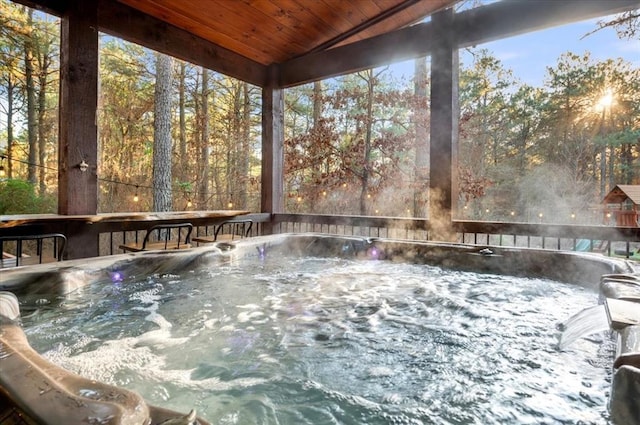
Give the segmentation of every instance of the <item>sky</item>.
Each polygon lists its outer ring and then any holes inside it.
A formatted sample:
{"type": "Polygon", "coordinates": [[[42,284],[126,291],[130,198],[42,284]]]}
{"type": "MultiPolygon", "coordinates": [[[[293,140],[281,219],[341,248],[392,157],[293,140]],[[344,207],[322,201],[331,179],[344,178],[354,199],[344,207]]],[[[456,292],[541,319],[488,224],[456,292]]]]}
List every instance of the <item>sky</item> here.
{"type": "MultiPolygon", "coordinates": [[[[586,34],[597,28],[598,18],[558,27],[533,32],[493,42],[478,45],[477,48],[486,48],[497,58],[501,61],[504,68],[512,70],[516,78],[522,82],[537,87],[543,87],[547,67],[554,66],[561,55],[569,51],[581,55],[588,51],[594,61],[600,60],[621,58],[632,64],[635,68],[640,68],[640,39],[631,40],[618,38],[616,31],[612,28],[605,28],[585,37],[586,34]]],[[[407,78],[411,78],[413,71],[413,61],[406,61],[395,66],[400,74],[404,74],[407,78]]],[[[468,66],[471,62],[470,56],[461,51],[460,56],[460,62],[468,66]]]]}
{"type": "Polygon", "coordinates": [[[640,67],[640,39],[632,40],[618,38],[616,31],[612,28],[605,28],[589,35],[585,35],[597,28],[596,22],[599,20],[595,19],[535,32],[486,44],[481,46],[492,50],[497,58],[501,60],[505,68],[512,69],[516,77],[525,83],[536,86],[542,86],[547,66],[553,66],[562,54],[569,51],[581,55],[588,51],[594,60],[601,60],[621,58],[631,63],[636,67],[640,67]]]}

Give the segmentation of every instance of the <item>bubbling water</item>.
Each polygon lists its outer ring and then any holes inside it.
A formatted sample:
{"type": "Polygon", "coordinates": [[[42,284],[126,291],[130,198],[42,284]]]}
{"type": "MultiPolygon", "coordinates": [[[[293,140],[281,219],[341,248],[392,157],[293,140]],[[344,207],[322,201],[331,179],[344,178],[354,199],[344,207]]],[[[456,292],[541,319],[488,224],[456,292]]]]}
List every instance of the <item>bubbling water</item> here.
{"type": "Polygon", "coordinates": [[[430,266],[332,258],[294,258],[269,255],[235,261],[212,269],[186,271],[175,275],[157,275],[92,285],[71,297],[60,309],[42,311],[23,321],[31,345],[52,361],[82,375],[136,391],[153,404],[179,410],[195,408],[202,417],[219,424],[441,424],[607,424],[606,394],[609,388],[609,366],[614,347],[601,341],[577,340],[563,351],[557,349],[559,322],[597,301],[597,294],[580,287],[552,281],[454,271],[430,266]]]}

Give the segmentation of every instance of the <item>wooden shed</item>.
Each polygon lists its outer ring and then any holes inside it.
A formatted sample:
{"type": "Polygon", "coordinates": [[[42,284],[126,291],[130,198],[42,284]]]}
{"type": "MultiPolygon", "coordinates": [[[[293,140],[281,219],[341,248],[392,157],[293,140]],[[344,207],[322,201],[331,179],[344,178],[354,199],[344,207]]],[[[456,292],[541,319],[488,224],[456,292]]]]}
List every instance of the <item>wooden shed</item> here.
{"type": "Polygon", "coordinates": [[[611,218],[615,219],[616,226],[633,227],[639,227],[638,220],[638,211],[640,203],[640,185],[616,185],[603,199],[602,203],[604,207],[604,211],[605,223],[611,218]]]}

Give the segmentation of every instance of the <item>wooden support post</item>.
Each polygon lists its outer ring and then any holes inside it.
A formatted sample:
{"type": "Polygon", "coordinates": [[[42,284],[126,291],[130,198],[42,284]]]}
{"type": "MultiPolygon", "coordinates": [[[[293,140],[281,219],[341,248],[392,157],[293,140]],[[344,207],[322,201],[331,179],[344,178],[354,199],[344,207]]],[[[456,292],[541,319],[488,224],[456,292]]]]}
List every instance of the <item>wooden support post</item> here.
{"type": "MultiPolygon", "coordinates": [[[[269,70],[269,83],[263,88],[262,115],[262,141],[261,212],[274,213],[284,213],[284,200],[283,196],[284,176],[283,168],[284,160],[284,90],[276,85],[278,71],[277,66],[272,66],[269,70]]],[[[272,233],[271,223],[266,223],[263,227],[263,233],[268,234],[272,233]]]]}
{"type": "MultiPolygon", "coordinates": [[[[61,21],[60,87],[59,112],[59,144],[58,207],[59,214],[71,215],[78,214],[97,214],[97,121],[98,83],[98,51],[97,2],[90,2],[82,0],[70,0],[61,21]]],[[[94,256],[98,255],[98,239],[96,235],[82,234],[68,235],[69,243],[67,250],[69,259],[94,256]]]]}
{"type": "Polygon", "coordinates": [[[441,42],[434,46],[431,61],[431,114],[430,137],[431,145],[430,168],[430,192],[429,215],[433,238],[440,240],[455,240],[455,234],[452,227],[452,215],[456,211],[458,194],[457,179],[458,119],[459,115],[458,94],[458,54],[453,26],[454,16],[453,8],[433,14],[432,21],[435,34],[440,34],[441,42]]]}

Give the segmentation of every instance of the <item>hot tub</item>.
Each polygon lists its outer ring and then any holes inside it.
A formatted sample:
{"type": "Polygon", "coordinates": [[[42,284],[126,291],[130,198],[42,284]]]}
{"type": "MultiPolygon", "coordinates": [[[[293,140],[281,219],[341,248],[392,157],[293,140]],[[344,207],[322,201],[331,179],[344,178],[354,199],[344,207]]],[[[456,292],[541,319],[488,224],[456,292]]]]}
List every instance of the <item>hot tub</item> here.
{"type": "Polygon", "coordinates": [[[108,412],[122,423],[133,423],[144,415],[154,423],[181,416],[192,410],[211,423],[539,423],[612,421],[619,424],[638,423],[635,403],[638,368],[633,325],[618,329],[618,348],[607,335],[581,339],[562,350],[558,349],[558,324],[578,312],[607,299],[630,300],[623,288],[634,287],[631,263],[592,254],[302,234],[254,238],[185,252],[149,252],[5,271],[0,276],[0,289],[14,292],[21,300],[23,330],[5,316],[1,336],[5,352],[0,361],[0,373],[7,397],[18,407],[44,424],[60,406],[59,396],[46,404],[37,402],[57,391],[73,398],[81,417],[103,420],[93,403],[104,401],[100,394],[124,401],[108,412]],[[612,399],[606,397],[614,373],[612,399]],[[42,383],[56,383],[54,392],[42,383]],[[61,366],[77,375],[67,376],[61,366]],[[130,410],[139,415],[129,420],[130,410]],[[9,360],[12,372],[6,373],[9,360]]]}

